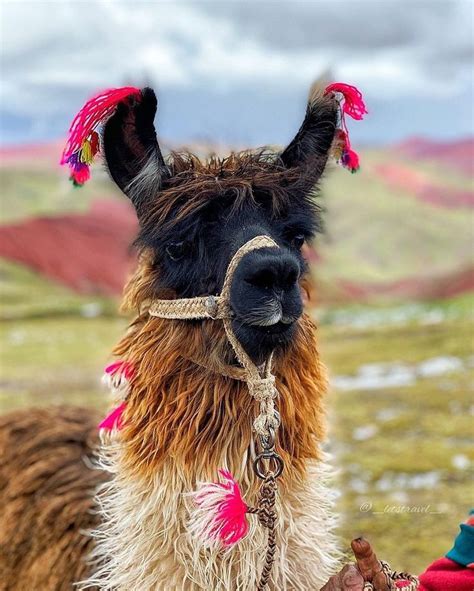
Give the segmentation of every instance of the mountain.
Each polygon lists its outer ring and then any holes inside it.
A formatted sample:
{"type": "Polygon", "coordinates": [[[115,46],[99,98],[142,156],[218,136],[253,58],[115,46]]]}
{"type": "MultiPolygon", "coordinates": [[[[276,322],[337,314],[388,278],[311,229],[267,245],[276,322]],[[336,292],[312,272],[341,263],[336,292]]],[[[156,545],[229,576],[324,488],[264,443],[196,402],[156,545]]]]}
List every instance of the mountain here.
{"type": "MultiPolygon", "coordinates": [[[[353,176],[336,165],[331,166],[322,186],[322,200],[325,210],[326,233],[319,237],[309,253],[320,299],[328,301],[350,301],[390,299],[403,300],[441,297],[472,290],[472,210],[474,203],[471,171],[463,164],[466,154],[472,154],[474,141],[470,139],[445,144],[415,138],[392,147],[361,150],[361,171],[353,176]]],[[[119,294],[127,273],[133,268],[134,255],[129,247],[136,229],[136,221],[131,207],[112,185],[101,167],[94,169],[94,180],[82,189],[75,189],[67,182],[67,173],[58,166],[61,145],[54,143],[5,148],[0,151],[3,202],[3,224],[0,228],[0,257],[31,269],[53,281],[62,283],[81,293],[119,294]]],[[[195,146],[201,153],[207,150],[205,145],[195,146]]]]}

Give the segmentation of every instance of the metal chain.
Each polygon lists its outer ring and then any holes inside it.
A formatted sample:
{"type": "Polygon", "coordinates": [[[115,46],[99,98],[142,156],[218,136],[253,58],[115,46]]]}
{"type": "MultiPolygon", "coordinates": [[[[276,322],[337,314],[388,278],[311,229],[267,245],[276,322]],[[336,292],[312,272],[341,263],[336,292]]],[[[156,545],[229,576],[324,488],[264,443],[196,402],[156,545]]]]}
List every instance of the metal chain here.
{"type": "Polygon", "coordinates": [[[248,512],[256,514],[261,525],[267,529],[267,547],[262,570],[257,587],[257,591],[264,591],[267,587],[272,571],[275,560],[277,546],[276,539],[276,525],[277,519],[276,504],[277,490],[278,488],[277,479],[282,473],[284,466],[283,460],[279,454],[275,451],[275,431],[270,427],[266,436],[260,436],[259,439],[262,450],[255,459],[253,465],[256,476],[262,480],[259,492],[258,500],[256,508],[249,508],[248,512]],[[270,462],[267,470],[264,470],[263,463],[266,461],[270,462]]]}

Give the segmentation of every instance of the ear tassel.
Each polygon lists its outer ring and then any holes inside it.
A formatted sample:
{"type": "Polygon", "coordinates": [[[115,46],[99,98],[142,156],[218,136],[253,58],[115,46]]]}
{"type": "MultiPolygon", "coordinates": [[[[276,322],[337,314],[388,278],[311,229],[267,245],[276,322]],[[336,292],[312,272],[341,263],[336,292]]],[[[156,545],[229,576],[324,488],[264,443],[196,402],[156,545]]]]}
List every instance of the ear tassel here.
{"type": "Polygon", "coordinates": [[[362,120],[367,111],[363,99],[362,94],[356,87],[342,83],[333,83],[326,87],[324,94],[335,93],[339,93],[343,96],[340,106],[340,115],[341,129],[339,129],[335,139],[334,155],[336,159],[344,167],[354,174],[359,168],[359,158],[357,153],[351,149],[351,145],[345,117],[347,115],[356,120],[362,120]]]}
{"type": "Polygon", "coordinates": [[[116,89],[110,89],[102,92],[90,99],[76,115],[70,127],[68,139],[61,158],[60,165],[69,165],[71,182],[76,186],[82,186],[90,177],[90,166],[100,149],[100,141],[96,128],[112,115],[117,105],[128,97],[140,95],[140,89],[133,87],[125,87],[116,89]]]}
{"type": "Polygon", "coordinates": [[[191,494],[195,506],[191,514],[189,524],[189,531],[206,547],[227,548],[237,543],[247,535],[249,527],[246,516],[249,510],[241,495],[240,487],[229,471],[221,469],[219,473],[223,482],[211,483],[201,483],[197,491],[191,494]]]}

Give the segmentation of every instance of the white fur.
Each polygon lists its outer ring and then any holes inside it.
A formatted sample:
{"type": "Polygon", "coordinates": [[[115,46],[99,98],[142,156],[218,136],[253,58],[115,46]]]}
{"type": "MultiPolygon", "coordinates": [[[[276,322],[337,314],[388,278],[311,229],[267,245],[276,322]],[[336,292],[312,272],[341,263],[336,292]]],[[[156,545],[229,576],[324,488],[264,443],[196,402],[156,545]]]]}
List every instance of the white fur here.
{"type": "Polygon", "coordinates": [[[122,372],[117,372],[114,374],[105,372],[102,377],[102,383],[111,391],[112,397],[114,401],[123,401],[127,396],[130,390],[130,383],[128,379],[124,376],[122,372]]]}
{"type": "MultiPolygon", "coordinates": [[[[158,471],[151,482],[130,479],[121,467],[121,445],[117,443],[102,449],[101,466],[113,474],[112,480],[102,486],[98,496],[103,523],[94,534],[97,542],[93,557],[96,571],[90,579],[79,584],[80,590],[96,586],[103,591],[254,591],[260,572],[265,551],[266,534],[253,515],[249,516],[250,526],[249,534],[233,548],[223,551],[202,548],[187,528],[189,493],[196,483],[187,482],[184,474],[171,462],[158,471]]],[[[309,466],[307,480],[293,487],[280,498],[278,503],[279,523],[278,552],[270,588],[285,591],[317,591],[336,570],[339,557],[333,533],[334,519],[331,513],[334,495],[327,487],[328,469],[324,462],[309,466]]],[[[244,494],[249,485],[245,477],[241,483],[244,494]]]]}

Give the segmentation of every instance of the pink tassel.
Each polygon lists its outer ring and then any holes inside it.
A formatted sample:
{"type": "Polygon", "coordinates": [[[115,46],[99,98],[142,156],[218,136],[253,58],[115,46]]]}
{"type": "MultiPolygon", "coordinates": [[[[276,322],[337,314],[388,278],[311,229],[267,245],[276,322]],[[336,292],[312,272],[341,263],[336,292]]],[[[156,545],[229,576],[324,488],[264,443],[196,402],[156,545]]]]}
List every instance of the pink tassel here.
{"type": "Polygon", "coordinates": [[[114,393],[118,393],[121,397],[125,397],[128,393],[130,388],[130,381],[133,377],[135,372],[133,364],[130,362],[121,360],[113,363],[106,367],[104,375],[102,379],[103,383],[111,389],[114,393]]]}
{"type": "Polygon", "coordinates": [[[119,360],[111,364],[105,368],[105,373],[112,376],[123,375],[128,381],[132,378],[134,374],[134,368],[131,362],[119,360]]]}
{"type": "Polygon", "coordinates": [[[82,108],[75,117],[69,130],[69,136],[60,161],[61,165],[68,164],[70,171],[70,177],[75,186],[81,186],[90,178],[89,167],[100,148],[99,137],[95,129],[111,115],[119,103],[129,97],[140,95],[140,89],[133,87],[125,87],[117,89],[110,89],[102,92],[90,99],[82,108]]]}
{"type": "Polygon", "coordinates": [[[229,471],[221,469],[219,473],[222,478],[223,482],[201,484],[199,490],[191,494],[196,507],[191,517],[189,526],[191,531],[205,546],[210,547],[215,545],[229,547],[240,541],[247,534],[249,526],[246,517],[248,507],[242,498],[239,486],[229,471]]]}
{"type": "Polygon", "coordinates": [[[98,430],[103,430],[109,432],[115,429],[120,430],[123,425],[123,420],[122,416],[127,404],[123,402],[116,408],[105,417],[98,426],[98,430]]]}
{"type": "Polygon", "coordinates": [[[345,118],[346,114],[356,120],[362,120],[367,111],[361,92],[354,86],[343,83],[334,83],[327,86],[325,90],[325,94],[332,92],[343,94],[343,100],[340,108],[341,118],[341,128],[337,141],[339,144],[339,153],[335,156],[342,165],[353,173],[359,169],[359,158],[356,152],[352,150],[345,118]]]}
{"type": "Polygon", "coordinates": [[[352,174],[358,171],[360,167],[359,162],[359,158],[358,154],[351,149],[346,146],[346,147],[341,156],[340,161],[343,167],[347,168],[352,174]]]}
{"type": "Polygon", "coordinates": [[[363,98],[362,93],[354,86],[343,83],[332,83],[326,87],[325,94],[332,92],[337,92],[342,94],[344,98],[342,109],[343,112],[356,120],[362,120],[364,115],[368,113],[363,98]]]}

